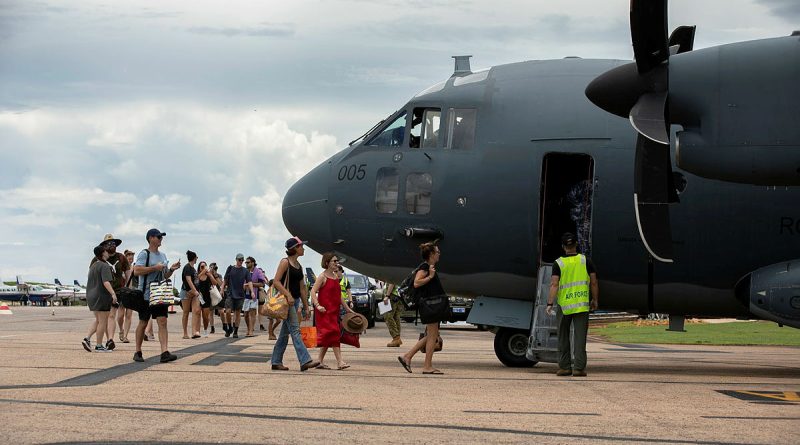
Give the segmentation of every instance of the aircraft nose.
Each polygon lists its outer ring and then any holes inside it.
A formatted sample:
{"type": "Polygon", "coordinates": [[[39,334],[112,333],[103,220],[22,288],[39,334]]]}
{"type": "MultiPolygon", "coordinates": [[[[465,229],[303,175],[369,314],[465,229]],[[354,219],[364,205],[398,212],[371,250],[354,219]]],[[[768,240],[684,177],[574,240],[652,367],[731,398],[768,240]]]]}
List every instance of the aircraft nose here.
{"type": "Polygon", "coordinates": [[[330,218],[328,212],[328,193],[329,163],[325,162],[315,168],[291,186],[284,196],[282,207],[282,213],[284,224],[291,234],[308,241],[313,248],[330,244],[331,240],[330,218]]]}

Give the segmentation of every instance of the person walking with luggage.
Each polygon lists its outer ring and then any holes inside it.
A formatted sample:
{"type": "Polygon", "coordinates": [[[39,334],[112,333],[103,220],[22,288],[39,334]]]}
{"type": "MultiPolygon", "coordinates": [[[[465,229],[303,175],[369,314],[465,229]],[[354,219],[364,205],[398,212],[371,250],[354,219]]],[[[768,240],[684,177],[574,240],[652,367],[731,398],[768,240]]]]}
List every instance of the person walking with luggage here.
{"type": "Polygon", "coordinates": [[[211,286],[216,286],[217,282],[211,269],[207,265],[205,261],[201,261],[198,265],[198,280],[197,288],[203,301],[200,305],[202,314],[203,327],[202,336],[207,338],[209,331],[209,325],[213,326],[212,322],[211,291],[211,286]]]}
{"type": "Polygon", "coordinates": [[[283,323],[272,352],[271,365],[272,370],[279,370],[284,371],[290,369],[282,364],[289,337],[291,335],[294,348],[301,366],[300,370],[304,371],[319,366],[319,361],[312,360],[302,340],[299,327],[298,312],[302,303],[303,319],[307,320],[310,315],[308,303],[308,290],[305,284],[304,275],[298,258],[304,254],[304,242],[295,236],[286,241],[285,245],[287,258],[282,259],[279,263],[273,283],[274,287],[287,298],[289,305],[288,318],[283,323]]]}
{"type": "MultiPolygon", "coordinates": [[[[147,231],[146,238],[149,247],[137,255],[134,266],[134,275],[139,277],[139,289],[143,291],[144,298],[149,304],[150,294],[150,283],[157,282],[163,279],[169,279],[181,265],[179,260],[170,266],[166,254],[159,251],[163,238],[166,234],[154,228],[147,231]]],[[[136,330],[136,351],[132,360],[139,362],[145,362],[141,350],[146,327],[152,316],[159,328],[158,335],[162,353],[160,359],[162,363],[173,361],[177,359],[176,355],[170,353],[168,349],[168,330],[167,325],[168,305],[152,306],[147,305],[138,313],[139,321],[136,330]]]]}
{"type": "Polygon", "coordinates": [[[258,296],[259,290],[265,288],[267,280],[260,268],[256,267],[258,262],[250,255],[245,261],[245,265],[249,272],[246,284],[246,293],[243,308],[247,329],[246,337],[253,337],[256,326],[256,313],[259,309],[258,304],[258,296]]]}
{"type": "Polygon", "coordinates": [[[103,345],[103,339],[107,332],[107,324],[109,320],[109,314],[112,304],[117,304],[117,298],[111,283],[114,278],[111,267],[107,262],[109,254],[104,244],[95,247],[93,251],[96,261],[91,264],[88,275],[86,289],[87,303],[95,318],[86,337],[82,340],[82,346],[87,352],[91,352],[90,337],[96,331],[96,341],[95,352],[111,352],[113,348],[108,348],[103,345]]]}
{"type": "MultiPolygon", "coordinates": [[[[129,343],[128,335],[130,332],[133,311],[131,308],[127,308],[120,304],[120,308],[118,309],[117,320],[120,340],[124,343],[129,343]]],[[[125,250],[124,254],[130,267],[125,274],[125,284],[130,279],[133,272],[132,269],[134,261],[134,252],[129,250],[125,250]]],[[[130,287],[134,289],[137,288],[138,282],[137,278],[134,276],[130,283],[130,287]]]]}
{"type": "Polygon", "coordinates": [[[387,347],[398,347],[402,345],[401,334],[401,315],[405,308],[397,291],[397,286],[391,283],[386,283],[383,289],[384,296],[383,303],[391,305],[391,310],[383,314],[384,320],[390,334],[392,341],[387,344],[387,347]]]}
{"type": "Polygon", "coordinates": [[[325,269],[315,282],[311,292],[311,298],[316,312],[317,344],[320,348],[318,360],[319,364],[318,369],[331,369],[323,362],[328,349],[332,347],[337,363],[337,369],[342,370],[351,366],[344,362],[341,355],[340,341],[341,337],[340,308],[351,313],[355,313],[342,299],[338,276],[338,259],[333,252],[325,252],[322,257],[321,266],[325,269]]]}
{"type": "Polygon", "coordinates": [[[192,314],[192,339],[200,338],[200,325],[201,309],[199,299],[200,294],[196,286],[199,284],[197,271],[194,266],[197,261],[197,254],[188,249],[186,253],[188,262],[184,267],[181,275],[182,283],[180,295],[181,297],[182,317],[183,339],[189,339],[188,330],[188,325],[189,315],[192,314]]]}
{"type": "Polygon", "coordinates": [[[562,235],[562,245],[565,255],[557,259],[552,268],[551,281],[546,310],[549,315],[554,315],[554,302],[560,306],[558,325],[558,337],[559,369],[556,376],[569,376],[584,377],[588,375],[585,370],[587,365],[586,340],[588,331],[589,311],[598,309],[599,299],[599,286],[594,265],[591,260],[584,255],[577,253],[577,237],[569,232],[562,235]],[[570,327],[574,328],[574,345],[570,344],[570,327]]]}
{"type": "Polygon", "coordinates": [[[226,337],[239,338],[238,332],[245,296],[245,283],[250,281],[248,277],[249,271],[243,266],[244,256],[242,253],[238,253],[235,259],[237,263],[233,266],[228,266],[224,278],[222,290],[224,296],[226,289],[228,292],[225,308],[225,320],[227,323],[226,337]]]}
{"type": "Polygon", "coordinates": [[[420,339],[413,347],[402,356],[397,356],[398,360],[408,373],[412,373],[411,362],[415,354],[425,348],[425,359],[422,371],[423,374],[433,374],[440,375],[444,373],[432,366],[432,359],[436,343],[439,337],[439,323],[446,318],[447,314],[442,311],[438,313],[430,313],[423,310],[424,300],[432,301],[437,298],[448,302],[447,297],[439,279],[436,266],[440,258],[441,252],[436,242],[428,242],[420,245],[420,253],[424,262],[415,270],[413,284],[415,291],[419,296],[421,321],[426,325],[426,335],[420,339]]]}

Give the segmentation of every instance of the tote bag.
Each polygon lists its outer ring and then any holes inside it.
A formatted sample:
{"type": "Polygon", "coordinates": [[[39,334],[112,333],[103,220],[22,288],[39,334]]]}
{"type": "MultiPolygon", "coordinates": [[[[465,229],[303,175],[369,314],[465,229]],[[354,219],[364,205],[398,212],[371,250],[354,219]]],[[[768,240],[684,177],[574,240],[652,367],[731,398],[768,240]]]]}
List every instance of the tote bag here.
{"type": "Polygon", "coordinates": [[[210,288],[210,293],[209,291],[211,302],[211,306],[214,307],[221,303],[222,299],[222,298],[221,294],[219,290],[216,286],[212,285],[210,288]]]}
{"type": "Polygon", "coordinates": [[[149,303],[149,307],[168,305],[174,304],[174,297],[172,283],[170,279],[161,280],[149,283],[150,296],[149,303]]]}

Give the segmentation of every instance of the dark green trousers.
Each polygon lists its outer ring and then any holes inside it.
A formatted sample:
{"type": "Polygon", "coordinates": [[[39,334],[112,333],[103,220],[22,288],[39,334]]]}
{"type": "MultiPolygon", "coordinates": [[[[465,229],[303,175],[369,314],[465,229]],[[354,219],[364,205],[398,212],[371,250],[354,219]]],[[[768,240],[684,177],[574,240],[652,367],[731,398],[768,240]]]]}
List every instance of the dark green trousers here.
{"type": "Polygon", "coordinates": [[[589,312],[585,312],[569,315],[564,315],[559,312],[558,342],[559,362],[559,368],[564,369],[584,370],[587,364],[586,343],[588,330],[589,312]],[[571,346],[570,335],[570,327],[572,326],[574,330],[574,338],[571,346]]]}

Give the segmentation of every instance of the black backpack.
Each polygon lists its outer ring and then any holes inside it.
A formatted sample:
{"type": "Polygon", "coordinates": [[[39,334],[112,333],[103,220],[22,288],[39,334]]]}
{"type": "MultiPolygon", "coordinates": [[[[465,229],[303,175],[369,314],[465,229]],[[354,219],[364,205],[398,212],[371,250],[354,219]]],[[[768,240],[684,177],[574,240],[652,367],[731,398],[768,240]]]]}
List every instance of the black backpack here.
{"type": "Polygon", "coordinates": [[[421,266],[426,263],[422,263],[414,269],[398,286],[398,293],[406,309],[412,311],[417,310],[420,298],[422,293],[421,289],[413,287],[413,284],[416,273],[419,271],[421,266]]]}

